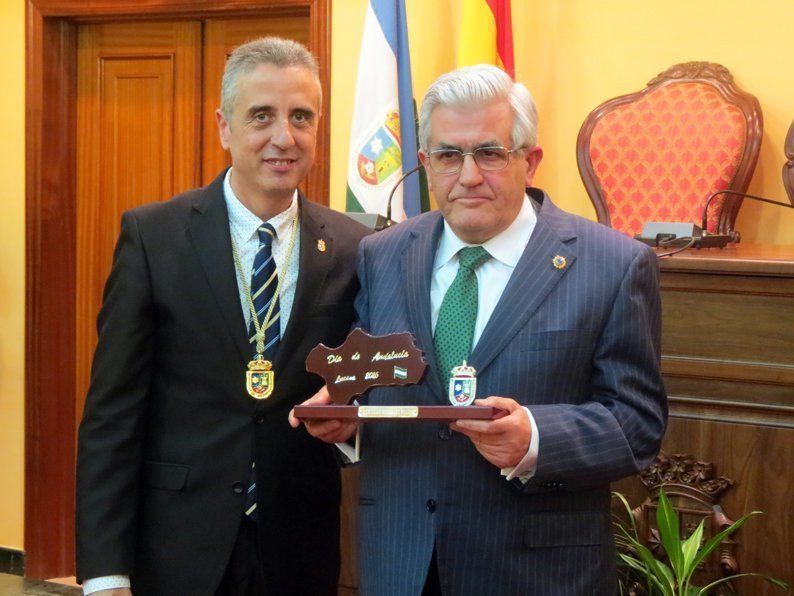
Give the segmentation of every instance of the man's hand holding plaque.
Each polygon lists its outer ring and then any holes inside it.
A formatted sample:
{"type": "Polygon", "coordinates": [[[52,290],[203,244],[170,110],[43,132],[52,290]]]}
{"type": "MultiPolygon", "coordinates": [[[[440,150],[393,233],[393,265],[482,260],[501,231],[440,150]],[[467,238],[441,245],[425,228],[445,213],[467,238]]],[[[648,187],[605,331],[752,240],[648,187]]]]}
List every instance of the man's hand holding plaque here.
{"type": "Polygon", "coordinates": [[[327,423],[312,425],[312,434],[328,442],[343,442],[355,432],[356,423],[360,421],[396,421],[421,420],[452,421],[462,419],[492,420],[504,416],[507,412],[497,407],[468,405],[473,401],[475,388],[474,369],[463,364],[461,368],[472,378],[461,379],[454,385],[458,388],[456,398],[452,397],[454,387],[450,387],[450,400],[453,405],[446,406],[404,405],[349,405],[355,396],[363,396],[371,388],[381,386],[404,386],[420,383],[424,376],[427,368],[423,352],[417,347],[411,334],[406,332],[374,337],[360,329],[354,329],[342,345],[333,349],[321,344],[310,352],[306,362],[308,371],[322,376],[327,384],[316,395],[292,410],[289,423],[296,427],[302,421],[327,421],[327,423]]]}

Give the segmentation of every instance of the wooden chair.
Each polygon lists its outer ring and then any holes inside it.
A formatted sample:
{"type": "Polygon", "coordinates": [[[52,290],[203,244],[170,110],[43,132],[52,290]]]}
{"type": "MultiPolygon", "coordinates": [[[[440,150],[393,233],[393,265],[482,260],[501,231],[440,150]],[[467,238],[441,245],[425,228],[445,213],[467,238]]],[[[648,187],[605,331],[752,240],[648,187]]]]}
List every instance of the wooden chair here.
{"type": "Polygon", "coordinates": [[[790,201],[794,205],[794,121],[792,121],[786,137],[784,149],[787,160],[783,167],[782,176],[783,174],[783,182],[790,201]]]}
{"type": "MultiPolygon", "coordinates": [[[[763,129],[761,108],[757,98],[737,88],[730,72],[722,65],[706,62],[689,62],[674,65],[651,80],[643,90],[606,101],[591,112],[582,125],[577,139],[577,158],[580,174],[596,211],[599,222],[631,235],[639,233],[646,221],[700,222],[707,197],[714,191],[727,189],[745,192],[757,163],[763,129]]],[[[742,202],[742,197],[716,197],[709,209],[708,231],[730,234],[742,202]]]]}

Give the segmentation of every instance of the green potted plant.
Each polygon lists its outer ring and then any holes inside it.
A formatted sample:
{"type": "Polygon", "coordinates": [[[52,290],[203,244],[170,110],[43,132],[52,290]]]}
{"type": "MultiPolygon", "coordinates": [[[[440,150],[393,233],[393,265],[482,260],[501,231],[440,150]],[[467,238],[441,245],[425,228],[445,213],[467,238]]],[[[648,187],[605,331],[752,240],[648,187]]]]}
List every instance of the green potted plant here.
{"type": "MultiPolygon", "coordinates": [[[[667,596],[698,596],[707,594],[720,584],[747,576],[757,576],[785,591],[790,587],[784,582],[760,573],[745,572],[718,579],[702,587],[692,585],[692,576],[704,559],[717,548],[722,541],[741,527],[750,517],[760,514],[760,511],[753,511],[704,542],[704,519],[687,539],[681,540],[678,516],[662,488],[659,495],[656,519],[660,539],[667,561],[660,560],[641,542],[631,509],[625,497],[619,493],[612,493],[622,504],[628,514],[629,524],[616,522],[616,542],[620,562],[634,572],[648,594],[667,596]]],[[[626,594],[627,588],[621,584],[621,594],[626,594]]]]}

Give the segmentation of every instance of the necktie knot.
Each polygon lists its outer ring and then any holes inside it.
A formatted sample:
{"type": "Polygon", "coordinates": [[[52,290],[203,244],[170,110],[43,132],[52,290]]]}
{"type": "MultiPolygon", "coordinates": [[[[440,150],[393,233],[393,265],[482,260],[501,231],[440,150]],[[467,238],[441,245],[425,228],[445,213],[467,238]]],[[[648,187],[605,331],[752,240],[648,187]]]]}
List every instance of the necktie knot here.
{"type": "Polygon", "coordinates": [[[268,246],[271,246],[276,236],[275,228],[269,223],[265,223],[257,229],[260,244],[268,246]]]}
{"type": "Polygon", "coordinates": [[[487,250],[481,246],[473,246],[471,247],[465,247],[459,251],[459,267],[470,270],[474,270],[491,257],[487,250]]]}

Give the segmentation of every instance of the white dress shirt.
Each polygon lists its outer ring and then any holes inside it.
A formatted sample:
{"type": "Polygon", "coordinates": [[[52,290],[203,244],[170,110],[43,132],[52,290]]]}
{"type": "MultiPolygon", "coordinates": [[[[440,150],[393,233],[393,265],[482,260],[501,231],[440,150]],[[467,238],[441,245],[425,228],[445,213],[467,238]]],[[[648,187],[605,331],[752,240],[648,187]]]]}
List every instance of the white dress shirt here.
{"type": "MultiPolygon", "coordinates": [[[[296,238],[289,262],[285,270],[285,263],[292,235],[292,222],[298,213],[297,194],[296,189],[289,207],[281,213],[268,220],[277,233],[273,242],[272,250],[281,284],[279,292],[280,324],[280,336],[284,336],[291,312],[299,270],[300,230],[299,221],[295,229],[296,238]]],[[[247,276],[245,283],[249,285],[255,256],[259,246],[258,229],[264,222],[244,206],[236,196],[230,184],[231,167],[224,178],[223,191],[228,213],[231,236],[236,244],[243,270],[247,276]]],[[[118,588],[130,588],[130,578],[125,575],[112,575],[88,579],[83,582],[83,593],[87,595],[102,590],[118,588]]],[[[251,318],[250,309],[237,266],[235,266],[240,299],[247,329],[250,325],[251,318]]]]}
{"type": "MultiPolygon", "coordinates": [[[[475,270],[478,286],[478,309],[473,338],[472,351],[476,346],[526,247],[537,221],[537,216],[529,198],[525,196],[520,211],[508,228],[481,245],[492,256],[475,270]]],[[[471,246],[456,236],[448,223],[444,220],[444,227],[439,243],[433,267],[430,295],[431,309],[431,324],[434,332],[443,298],[458,272],[459,264],[458,252],[463,248],[471,246]]],[[[539,434],[534,418],[528,408],[524,408],[529,417],[532,431],[528,452],[515,468],[503,468],[502,473],[510,480],[518,478],[525,482],[535,473],[539,444],[539,434]]]]}

